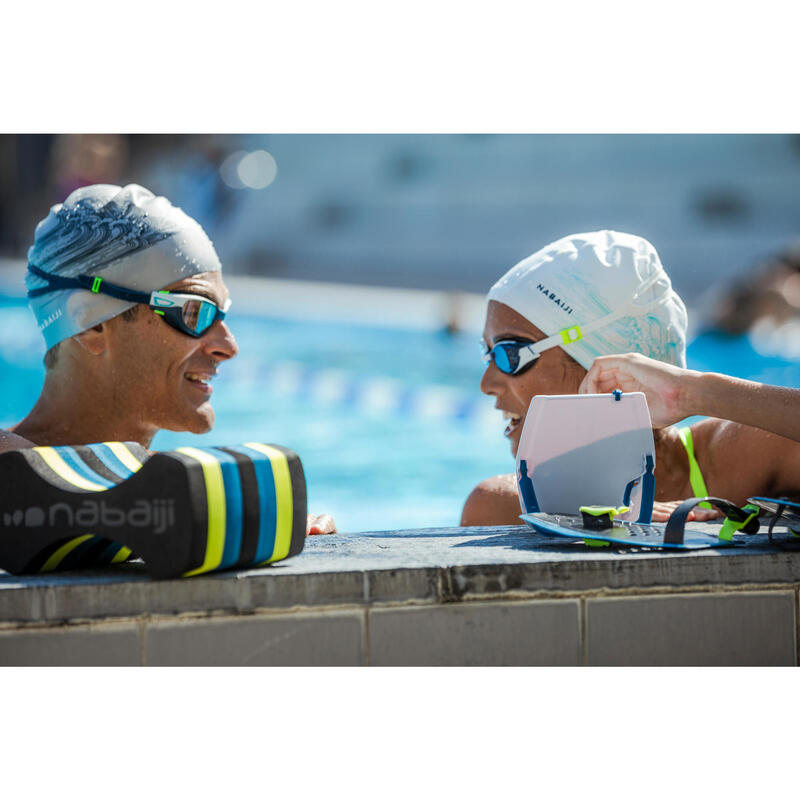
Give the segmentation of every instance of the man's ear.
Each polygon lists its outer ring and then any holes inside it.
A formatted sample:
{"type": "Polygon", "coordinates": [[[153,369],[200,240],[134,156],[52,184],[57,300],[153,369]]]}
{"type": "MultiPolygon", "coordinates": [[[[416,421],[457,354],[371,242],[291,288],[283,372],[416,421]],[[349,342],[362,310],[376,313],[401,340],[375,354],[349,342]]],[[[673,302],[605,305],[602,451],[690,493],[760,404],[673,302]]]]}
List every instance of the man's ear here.
{"type": "Polygon", "coordinates": [[[74,336],[74,340],[89,353],[93,355],[100,355],[106,350],[107,344],[106,340],[107,336],[108,327],[105,323],[101,323],[93,327],[74,336]]]}

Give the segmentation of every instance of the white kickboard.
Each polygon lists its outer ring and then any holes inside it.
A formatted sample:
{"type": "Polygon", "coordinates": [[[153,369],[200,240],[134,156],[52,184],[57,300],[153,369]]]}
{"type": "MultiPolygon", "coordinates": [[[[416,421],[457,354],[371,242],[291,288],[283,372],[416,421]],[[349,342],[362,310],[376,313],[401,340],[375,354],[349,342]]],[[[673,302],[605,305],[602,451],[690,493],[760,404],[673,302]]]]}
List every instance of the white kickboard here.
{"type": "Polygon", "coordinates": [[[644,503],[647,522],[652,498],[644,498],[642,492],[647,455],[655,468],[655,449],[649,412],[644,393],[615,393],[596,395],[534,396],[524,424],[517,455],[517,477],[521,476],[521,462],[525,460],[539,509],[528,509],[520,492],[520,501],[523,512],[535,510],[546,513],[576,515],[581,505],[623,505],[626,488],[637,481],[626,504],[631,510],[620,519],[638,520],[644,503]]]}

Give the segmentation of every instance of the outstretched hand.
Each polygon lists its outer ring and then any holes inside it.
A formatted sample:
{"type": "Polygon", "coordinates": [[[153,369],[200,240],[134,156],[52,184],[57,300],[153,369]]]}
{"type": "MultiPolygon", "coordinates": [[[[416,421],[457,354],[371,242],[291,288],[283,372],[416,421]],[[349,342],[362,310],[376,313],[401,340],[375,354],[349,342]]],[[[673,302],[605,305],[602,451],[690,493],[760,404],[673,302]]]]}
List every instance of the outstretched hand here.
{"type": "Polygon", "coordinates": [[[333,518],[327,514],[318,515],[308,514],[307,518],[306,535],[332,534],[338,532],[333,518]]]}
{"type": "Polygon", "coordinates": [[[624,392],[641,392],[645,394],[653,426],[657,428],[665,427],[679,421],[696,412],[690,406],[688,391],[691,381],[698,373],[677,367],[634,353],[597,357],[579,387],[579,394],[598,394],[620,389],[624,392]]]}

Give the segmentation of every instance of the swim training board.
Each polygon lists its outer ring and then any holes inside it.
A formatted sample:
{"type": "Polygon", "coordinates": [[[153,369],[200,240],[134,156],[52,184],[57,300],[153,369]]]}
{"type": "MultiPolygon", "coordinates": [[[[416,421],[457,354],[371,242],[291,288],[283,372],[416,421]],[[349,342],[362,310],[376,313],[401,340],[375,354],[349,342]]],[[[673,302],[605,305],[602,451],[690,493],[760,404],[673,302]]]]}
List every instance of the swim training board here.
{"type": "Polygon", "coordinates": [[[521,518],[539,532],[543,534],[583,540],[587,545],[606,546],[612,543],[631,546],[689,550],[732,546],[734,532],[755,533],[759,530],[759,508],[754,505],[747,505],[742,508],[722,498],[710,496],[689,498],[681,502],[671,514],[666,524],[646,524],[621,520],[612,513],[605,515],[605,527],[601,526],[599,517],[587,515],[553,515],[542,513],[523,514],[521,518]],[[708,503],[725,513],[725,521],[716,533],[686,528],[686,521],[691,510],[702,503],[708,503]]]}
{"type": "Polygon", "coordinates": [[[13,573],[33,573],[107,565],[139,556],[152,576],[160,578],[190,576],[224,569],[256,566],[278,561],[303,551],[306,525],[306,484],[299,456],[283,447],[252,442],[236,447],[185,447],[151,454],[135,442],[107,442],[83,446],[37,447],[0,454],[0,568],[13,573]]]}
{"type": "Polygon", "coordinates": [[[536,396],[531,401],[524,425],[517,454],[517,477],[521,507],[524,513],[575,514],[581,505],[625,506],[631,509],[621,518],[646,523],[651,522],[654,491],[655,450],[649,413],[644,393],[623,393],[617,390],[613,394],[536,396]]]}
{"type": "Polygon", "coordinates": [[[572,539],[582,539],[588,544],[595,542],[641,547],[654,547],[683,550],[692,550],[719,547],[731,546],[734,542],[719,539],[718,536],[697,530],[685,529],[682,543],[664,543],[666,525],[637,523],[623,520],[615,520],[613,527],[603,530],[586,531],[581,516],[534,513],[521,515],[521,518],[538,532],[547,535],[572,539]]]}

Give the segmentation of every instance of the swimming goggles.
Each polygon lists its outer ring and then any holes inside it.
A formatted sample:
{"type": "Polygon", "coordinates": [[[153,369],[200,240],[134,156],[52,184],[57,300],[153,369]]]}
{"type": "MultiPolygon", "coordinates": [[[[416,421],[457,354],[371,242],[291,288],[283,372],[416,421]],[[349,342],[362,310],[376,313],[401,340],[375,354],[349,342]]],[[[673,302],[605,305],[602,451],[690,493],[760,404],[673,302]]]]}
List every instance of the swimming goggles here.
{"type": "Polygon", "coordinates": [[[615,311],[585,324],[572,326],[538,341],[508,339],[496,343],[491,349],[482,342],[484,363],[493,361],[501,372],[511,375],[519,375],[531,367],[542,352],[553,347],[567,345],[580,341],[585,335],[607,326],[623,317],[641,317],[654,310],[668,300],[670,293],[669,283],[664,279],[661,292],[648,302],[640,303],[645,293],[666,277],[664,271],[659,269],[639,286],[634,296],[615,311]]]}
{"type": "Polygon", "coordinates": [[[800,537],[800,503],[784,498],[751,497],[747,500],[772,516],[768,529],[768,538],[770,543],[775,543],[773,539],[773,529],[779,521],[786,526],[796,539],[800,537]]]}
{"type": "Polygon", "coordinates": [[[80,275],[69,278],[50,274],[32,265],[28,265],[29,272],[47,281],[49,285],[28,291],[28,297],[32,298],[63,289],[83,289],[94,293],[104,294],[120,300],[148,305],[172,327],[192,337],[199,338],[218,320],[223,320],[231,305],[229,298],[222,308],[209,299],[199,295],[172,293],[166,290],[159,290],[149,293],[128,289],[109,282],[98,276],[80,275]]]}
{"type": "Polygon", "coordinates": [[[537,344],[529,340],[514,340],[510,339],[497,342],[491,349],[481,341],[483,359],[488,365],[492,360],[500,371],[509,375],[519,375],[531,367],[539,356],[541,352],[535,348],[537,344]]]}

